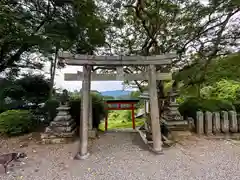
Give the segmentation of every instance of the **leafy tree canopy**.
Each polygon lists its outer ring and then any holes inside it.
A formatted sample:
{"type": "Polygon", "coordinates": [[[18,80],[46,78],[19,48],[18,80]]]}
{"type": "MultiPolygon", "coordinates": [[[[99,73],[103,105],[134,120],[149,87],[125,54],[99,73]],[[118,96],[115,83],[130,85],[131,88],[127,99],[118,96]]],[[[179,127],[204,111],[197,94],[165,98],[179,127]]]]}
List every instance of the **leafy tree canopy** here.
{"type": "Polygon", "coordinates": [[[10,97],[14,100],[31,102],[36,104],[44,102],[48,99],[49,91],[49,81],[44,78],[43,76],[35,75],[25,75],[25,76],[19,79],[11,81],[3,81],[5,82],[3,88],[0,89],[0,101],[3,101],[6,97],[10,97]]]}
{"type": "Polygon", "coordinates": [[[222,79],[226,79],[230,80],[239,81],[240,83],[240,54],[238,53],[214,59],[207,67],[205,73],[205,79],[202,81],[199,79],[202,73],[201,68],[204,64],[200,62],[195,63],[190,66],[186,67],[180,71],[181,72],[176,73],[174,78],[178,81],[180,81],[186,86],[190,86],[194,84],[192,83],[198,80],[200,84],[210,85],[219,81],[222,79]]]}
{"type": "Polygon", "coordinates": [[[22,67],[41,68],[42,66],[40,58],[36,58],[34,62],[32,57],[28,56],[33,53],[42,54],[46,54],[50,53],[57,48],[61,48],[67,50],[72,50],[79,53],[92,53],[97,47],[102,46],[105,40],[105,30],[106,26],[105,19],[98,12],[98,8],[93,0],[66,0],[62,1],[52,0],[25,0],[21,1],[13,0],[1,0],[0,5],[0,73],[4,71],[8,68],[15,69],[22,67]]]}

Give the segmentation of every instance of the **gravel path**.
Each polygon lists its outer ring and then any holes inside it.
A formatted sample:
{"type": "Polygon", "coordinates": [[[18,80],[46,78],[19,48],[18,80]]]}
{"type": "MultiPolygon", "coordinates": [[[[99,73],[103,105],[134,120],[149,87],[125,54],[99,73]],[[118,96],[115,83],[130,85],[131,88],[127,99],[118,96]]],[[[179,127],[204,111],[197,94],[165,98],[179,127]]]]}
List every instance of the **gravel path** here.
{"type": "Polygon", "coordinates": [[[18,148],[21,143],[14,141],[1,141],[0,153],[4,153],[17,146],[16,150],[27,152],[29,158],[25,160],[26,164],[22,165],[16,165],[10,169],[10,173],[7,175],[0,174],[0,180],[7,180],[19,179],[28,180],[108,180],[160,180],[164,179],[169,180],[193,180],[197,179],[206,180],[240,180],[240,146],[231,143],[227,141],[221,141],[201,139],[193,136],[184,140],[179,144],[174,147],[165,150],[163,155],[155,155],[146,150],[138,135],[134,133],[111,133],[104,135],[91,145],[91,155],[89,159],[82,161],[71,160],[74,155],[75,155],[78,143],[67,144],[63,145],[39,145],[34,142],[30,142],[27,147],[18,148]]]}

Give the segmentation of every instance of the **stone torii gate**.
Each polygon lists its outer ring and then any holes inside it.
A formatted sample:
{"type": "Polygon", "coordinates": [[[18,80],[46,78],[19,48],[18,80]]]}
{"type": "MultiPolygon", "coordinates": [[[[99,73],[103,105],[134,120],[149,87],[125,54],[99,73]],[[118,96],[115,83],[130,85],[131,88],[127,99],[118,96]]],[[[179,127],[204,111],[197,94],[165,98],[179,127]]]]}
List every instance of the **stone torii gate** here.
{"type": "Polygon", "coordinates": [[[130,81],[135,80],[148,80],[149,84],[150,106],[150,112],[152,128],[153,144],[153,148],[154,152],[158,153],[162,153],[162,148],[161,133],[160,129],[158,104],[157,93],[157,87],[156,80],[171,80],[172,76],[171,73],[164,73],[156,72],[156,65],[167,65],[172,63],[172,59],[176,58],[176,54],[169,54],[153,56],[104,56],[82,55],[75,55],[68,53],[64,52],[59,54],[59,59],[62,60],[65,64],[70,65],[83,66],[83,72],[79,72],[74,74],[71,73],[65,74],[65,81],[82,81],[82,97],[81,106],[80,135],[80,144],[79,151],[75,158],[78,159],[85,159],[89,156],[88,147],[88,134],[89,126],[91,119],[89,119],[90,109],[90,91],[91,81],[110,81],[117,80],[115,81],[128,80],[130,81]],[[117,69],[117,74],[105,74],[91,73],[91,72],[93,66],[115,66],[117,69]],[[135,65],[144,66],[148,66],[148,71],[138,74],[125,74],[123,71],[123,66],[137,66],[135,65]]]}

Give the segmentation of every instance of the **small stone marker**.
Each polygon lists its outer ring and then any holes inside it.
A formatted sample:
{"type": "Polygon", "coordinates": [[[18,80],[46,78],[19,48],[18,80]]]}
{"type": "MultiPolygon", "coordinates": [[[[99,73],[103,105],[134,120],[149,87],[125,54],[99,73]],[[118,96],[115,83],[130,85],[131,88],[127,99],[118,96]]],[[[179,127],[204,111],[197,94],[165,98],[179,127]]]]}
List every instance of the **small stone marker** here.
{"type": "Polygon", "coordinates": [[[238,132],[240,132],[240,114],[237,114],[237,118],[238,126],[238,132]]]}
{"type": "Polygon", "coordinates": [[[212,133],[212,113],[207,111],[206,113],[205,111],[205,117],[204,115],[205,119],[204,117],[205,132],[206,135],[211,135],[212,133]]]}
{"type": "Polygon", "coordinates": [[[224,111],[222,111],[221,114],[221,131],[224,133],[228,133],[229,131],[229,125],[228,112],[224,111]]]}
{"type": "Polygon", "coordinates": [[[197,134],[202,135],[200,134],[204,134],[204,117],[203,112],[199,111],[197,113],[196,128],[196,130],[197,134]]]}
{"type": "Polygon", "coordinates": [[[238,126],[237,117],[237,113],[234,111],[230,111],[229,114],[229,119],[230,131],[233,133],[237,133],[238,131],[238,126]]]}
{"type": "Polygon", "coordinates": [[[220,117],[220,113],[218,112],[213,112],[213,133],[216,134],[220,133],[221,131],[221,126],[220,117]]]}

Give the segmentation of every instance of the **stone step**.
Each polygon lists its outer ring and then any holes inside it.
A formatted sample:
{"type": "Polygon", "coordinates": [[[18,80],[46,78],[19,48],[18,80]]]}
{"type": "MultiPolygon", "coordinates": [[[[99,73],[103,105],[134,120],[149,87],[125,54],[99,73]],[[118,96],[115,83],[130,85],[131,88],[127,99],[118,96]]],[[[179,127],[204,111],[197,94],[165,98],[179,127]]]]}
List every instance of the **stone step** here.
{"type": "Polygon", "coordinates": [[[164,121],[166,122],[168,126],[173,126],[184,125],[188,125],[188,121],[186,120],[166,120],[168,121],[164,121]]]}
{"type": "Polygon", "coordinates": [[[180,131],[189,130],[189,125],[187,120],[169,120],[171,121],[166,121],[167,124],[169,129],[173,131],[173,130],[176,131],[180,131]]]}

